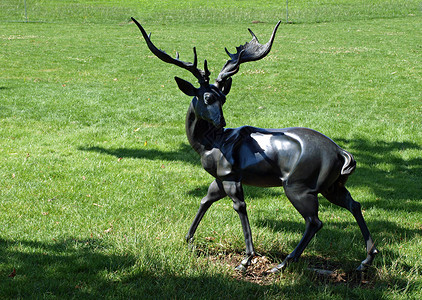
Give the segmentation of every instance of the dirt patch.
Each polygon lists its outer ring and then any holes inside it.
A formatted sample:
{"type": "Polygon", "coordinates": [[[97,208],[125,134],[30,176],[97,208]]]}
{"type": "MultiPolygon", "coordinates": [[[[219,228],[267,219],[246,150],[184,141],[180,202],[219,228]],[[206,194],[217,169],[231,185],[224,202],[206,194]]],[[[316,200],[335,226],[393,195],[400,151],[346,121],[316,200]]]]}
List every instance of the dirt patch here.
{"type": "MultiPolygon", "coordinates": [[[[350,271],[347,272],[341,269],[341,265],[337,266],[328,260],[317,258],[313,261],[308,261],[308,267],[303,270],[312,281],[322,283],[346,285],[350,287],[354,287],[358,286],[366,288],[370,288],[374,285],[376,277],[373,271],[366,272],[350,271]]],[[[261,285],[269,285],[280,279],[279,273],[274,274],[269,271],[278,264],[274,262],[266,256],[256,256],[251,262],[251,264],[245,272],[234,271],[235,269],[240,263],[243,258],[243,255],[236,253],[231,253],[210,255],[206,258],[216,264],[220,264],[226,266],[232,270],[233,277],[239,280],[246,281],[261,285]]],[[[287,268],[293,268],[293,266],[289,267],[287,268]]]]}
{"type": "Polygon", "coordinates": [[[244,257],[240,254],[229,253],[224,255],[212,255],[207,258],[214,263],[219,264],[225,265],[230,268],[233,272],[233,277],[240,280],[251,282],[261,285],[269,285],[274,281],[275,277],[272,273],[268,272],[276,265],[270,259],[265,256],[257,256],[252,259],[251,264],[245,272],[236,271],[234,270],[240,263],[244,257]]]}

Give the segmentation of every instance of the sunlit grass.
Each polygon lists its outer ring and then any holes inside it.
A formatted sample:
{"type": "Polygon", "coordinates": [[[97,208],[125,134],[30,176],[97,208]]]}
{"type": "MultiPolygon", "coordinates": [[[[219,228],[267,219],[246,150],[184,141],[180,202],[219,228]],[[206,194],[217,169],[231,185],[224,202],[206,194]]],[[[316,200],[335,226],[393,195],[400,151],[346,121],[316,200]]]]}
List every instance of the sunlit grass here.
{"type": "MultiPolygon", "coordinates": [[[[265,42],[279,17],[273,10],[275,2],[267,1],[256,11],[251,1],[238,1],[239,14],[225,2],[216,1],[215,10],[205,12],[199,8],[206,3],[185,4],[169,1],[145,7],[122,0],[117,11],[110,2],[93,1],[87,6],[80,2],[37,2],[39,22],[51,17],[48,23],[13,23],[2,11],[0,27],[0,241],[0,298],[84,297],[135,298],[223,298],[230,294],[245,298],[408,298],[421,298],[421,236],[422,224],[420,188],[421,176],[421,49],[420,12],[414,2],[369,1],[350,8],[345,1],[334,1],[327,7],[313,7],[324,14],[312,15],[303,1],[291,4],[293,24],[281,26],[270,55],[261,61],[244,65],[236,76],[224,110],[229,128],[246,124],[263,127],[307,126],[321,131],[355,156],[359,166],[347,183],[353,197],[362,204],[365,218],[381,252],[368,279],[337,282],[319,278],[306,269],[324,264],[340,273],[351,274],[366,254],[361,235],[351,213],[320,199],[320,217],[325,225],[304,252],[302,261],[264,286],[236,279],[232,267],[207,258],[242,254],[245,248],[240,223],[228,198],[213,205],[198,229],[195,242],[196,252],[189,251],[183,238],[212,179],[200,166],[198,156],[188,145],[184,131],[184,118],[190,100],[178,90],[172,77],[179,76],[194,82],[189,73],[161,62],[151,55],[134,24],[128,22],[129,16],[138,16],[156,44],[171,54],[179,51],[183,60],[192,60],[192,47],[196,45],[200,60],[207,59],[214,78],[227,58],[224,47],[231,50],[250,39],[248,26],[265,42]],[[78,10],[72,14],[74,7],[91,14],[89,25],[81,24],[78,10]],[[160,20],[150,12],[173,12],[160,20]],[[370,14],[354,14],[367,7],[377,7],[370,14]],[[351,13],[341,17],[336,5],[351,13]],[[195,20],[203,20],[199,26],[192,26],[195,20]],[[251,23],[255,18],[266,23],[251,23]],[[302,14],[294,13],[296,4],[302,14]]],[[[263,189],[245,187],[245,193],[256,249],[276,264],[294,249],[303,232],[304,222],[279,188],[263,189]]]]}

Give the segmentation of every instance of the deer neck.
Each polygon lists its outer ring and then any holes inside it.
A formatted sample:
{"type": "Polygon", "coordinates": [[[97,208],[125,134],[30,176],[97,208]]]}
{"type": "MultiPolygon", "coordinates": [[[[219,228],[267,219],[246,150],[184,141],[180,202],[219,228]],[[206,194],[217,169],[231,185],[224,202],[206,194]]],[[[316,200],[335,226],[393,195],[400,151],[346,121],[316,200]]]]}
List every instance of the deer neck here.
{"type": "Polygon", "coordinates": [[[218,148],[221,143],[224,130],[224,128],[218,129],[210,123],[196,116],[193,103],[196,100],[193,100],[189,107],[186,117],[186,132],[188,140],[190,144],[195,151],[201,155],[206,151],[210,150],[214,148],[218,148]]]}

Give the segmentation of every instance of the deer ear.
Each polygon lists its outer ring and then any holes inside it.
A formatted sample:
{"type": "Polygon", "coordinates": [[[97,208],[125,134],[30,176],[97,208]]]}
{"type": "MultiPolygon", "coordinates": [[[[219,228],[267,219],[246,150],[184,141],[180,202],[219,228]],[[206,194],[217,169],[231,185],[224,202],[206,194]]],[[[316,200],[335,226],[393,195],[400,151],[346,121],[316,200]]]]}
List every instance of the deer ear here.
{"type": "Polygon", "coordinates": [[[225,80],[224,84],[221,89],[221,91],[224,95],[228,95],[230,91],[232,83],[232,79],[230,76],[229,78],[225,80]]]}
{"type": "Polygon", "coordinates": [[[197,89],[190,83],[189,82],[178,77],[175,77],[176,82],[180,90],[184,93],[189,96],[197,96],[197,89]]]}

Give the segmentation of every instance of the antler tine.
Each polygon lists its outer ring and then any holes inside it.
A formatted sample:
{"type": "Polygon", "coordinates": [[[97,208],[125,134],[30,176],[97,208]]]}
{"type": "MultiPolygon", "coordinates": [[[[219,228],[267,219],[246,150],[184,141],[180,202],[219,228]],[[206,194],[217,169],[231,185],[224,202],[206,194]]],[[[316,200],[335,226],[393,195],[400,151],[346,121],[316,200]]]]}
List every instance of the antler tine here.
{"type": "Polygon", "coordinates": [[[237,73],[239,70],[240,65],[242,61],[242,57],[244,52],[244,49],[239,52],[235,54],[231,54],[226,50],[226,51],[232,59],[232,60],[227,61],[222,70],[218,76],[216,80],[217,85],[218,85],[225,80],[230,77],[237,73]],[[236,59],[235,61],[233,60],[236,59]]]}
{"type": "Polygon", "coordinates": [[[196,47],[193,47],[194,57],[194,61],[193,65],[196,69],[197,67],[197,56],[196,47]]]}
{"type": "Polygon", "coordinates": [[[264,58],[270,51],[275,37],[276,32],[281,22],[280,20],[276,25],[273,31],[269,41],[263,45],[259,43],[258,39],[252,30],[248,29],[252,36],[252,40],[236,48],[237,52],[238,53],[234,54],[230,53],[225,47],[226,52],[231,59],[226,62],[216,80],[216,85],[221,85],[227,78],[232,76],[238,72],[240,64],[245,62],[254,61],[264,58]]]}
{"type": "Polygon", "coordinates": [[[254,40],[255,38],[257,42],[259,42],[257,37],[256,36],[249,27],[248,30],[252,36],[254,40]]]}
{"type": "Polygon", "coordinates": [[[205,58],[204,63],[205,75],[208,79],[209,77],[210,73],[211,74],[208,68],[208,64],[206,59],[205,58]]]}
{"type": "Polygon", "coordinates": [[[174,58],[169,55],[164,51],[159,49],[154,45],[150,39],[151,34],[147,35],[144,29],[137,20],[132,17],[133,22],[137,25],[141,32],[145,40],[150,51],[161,60],[165,62],[173,64],[189,71],[196,77],[201,85],[208,84],[209,80],[209,71],[204,71],[197,68],[197,58],[196,47],[193,48],[194,56],[194,62],[192,63],[179,60],[179,54],[180,53],[176,52],[176,58],[174,58]]]}

